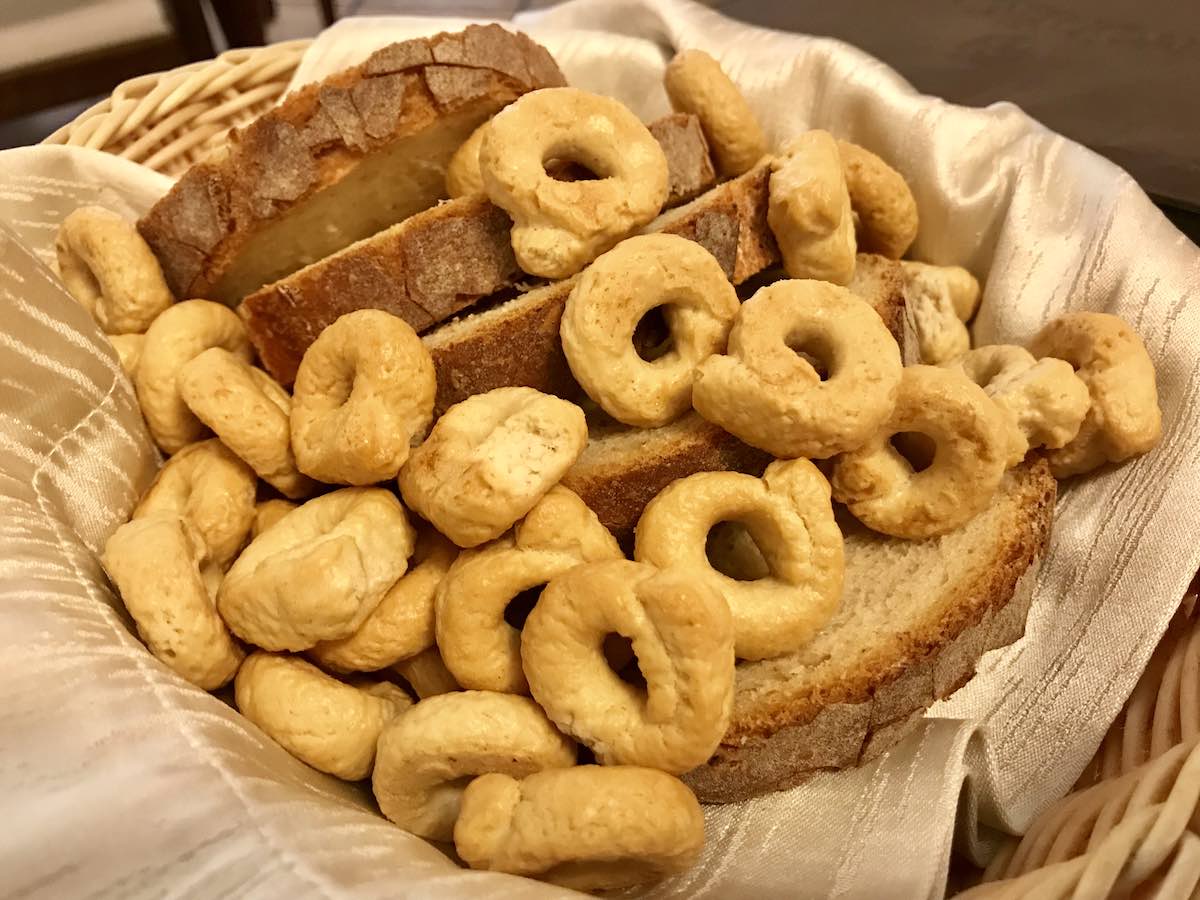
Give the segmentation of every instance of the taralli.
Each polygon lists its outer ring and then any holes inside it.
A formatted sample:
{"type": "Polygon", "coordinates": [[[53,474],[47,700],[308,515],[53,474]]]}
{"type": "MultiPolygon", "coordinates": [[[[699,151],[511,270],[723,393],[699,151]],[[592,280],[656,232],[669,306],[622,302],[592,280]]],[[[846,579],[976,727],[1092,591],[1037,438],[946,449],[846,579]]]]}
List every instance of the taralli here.
{"type": "Polygon", "coordinates": [[[906,307],[909,319],[913,326],[921,362],[932,365],[941,364],[970,350],[970,335],[964,323],[973,315],[980,297],[979,283],[966,270],[955,266],[936,266],[903,260],[906,307]]]}
{"type": "Polygon", "coordinates": [[[388,589],[405,573],[415,536],[400,503],[386,490],[375,488],[349,488],[316,497],[290,513],[284,521],[260,534],[245,548],[227,574],[217,599],[221,616],[238,636],[266,650],[306,650],[320,641],[344,638],[355,632],[377,606],[388,589]]]}
{"type": "Polygon", "coordinates": [[[781,458],[826,458],[864,444],[892,413],[903,367],[898,345],[873,307],[844,288],[812,280],[786,280],[765,286],[742,306],[729,337],[728,356],[712,356],[700,364],[691,401],[702,416],[749,444],[781,458]],[[792,347],[807,348],[825,368],[824,376],[792,347]]]}
{"type": "Polygon", "coordinates": [[[474,130],[470,136],[453,155],[448,164],[446,174],[446,187],[448,195],[453,199],[473,194],[485,193],[479,162],[480,148],[489,122],[485,121],[474,130]]]}
{"type": "Polygon", "coordinates": [[[167,513],[182,517],[197,531],[204,545],[204,560],[225,569],[241,549],[254,523],[256,483],[253,472],[219,440],[211,439],[186,447],[166,462],[130,517],[136,519],[167,513]]]}
{"type": "Polygon", "coordinates": [[[1106,462],[1118,462],[1149,451],[1161,440],[1162,426],[1154,366],[1140,337],[1118,317],[1104,313],[1077,312],[1050,321],[1032,341],[1030,348],[1035,357],[1055,357],[1070,363],[1089,390],[1091,406],[1075,439],[1061,449],[1049,452],[1047,456],[1056,477],[1063,478],[1089,471],[1106,462]]]}
{"type": "Polygon", "coordinates": [[[614,889],[655,881],[686,870],[697,861],[704,844],[704,819],[694,794],[677,778],[650,768],[581,766],[538,772],[519,780],[504,774],[484,774],[467,785],[454,833],[456,851],[471,868],[538,877],[561,886],[583,891],[614,889]]]}
{"type": "Polygon", "coordinates": [[[423,529],[418,535],[408,570],[384,595],[379,604],[354,633],[343,639],[318,643],[309,653],[323,667],[343,672],[374,671],[388,667],[400,660],[417,654],[433,645],[435,637],[434,622],[434,595],[458,553],[456,547],[431,529],[423,529]]]}
{"type": "Polygon", "coordinates": [[[1009,422],[1011,449],[1007,462],[1010,467],[1019,464],[1031,447],[1061,448],[1076,437],[1091,404],[1087,386],[1074,372],[1069,362],[1049,357],[1038,360],[1023,348],[1011,345],[995,345],[975,349],[941,365],[961,372],[981,387],[999,405],[1009,422]]]}
{"type": "Polygon", "coordinates": [[[98,206],[85,206],[75,210],[61,223],[55,244],[60,275],[69,293],[84,306],[107,334],[143,333],[158,316],[174,302],[156,258],[133,224],[115,213],[98,206]]]}
{"type": "Polygon", "coordinates": [[[240,317],[225,305],[205,300],[186,300],[170,307],[157,318],[147,331],[135,379],[136,391],[143,415],[154,439],[165,452],[173,453],[206,435],[206,427],[189,409],[179,392],[178,376],[183,367],[202,352],[212,347],[221,347],[247,363],[251,360],[251,347],[240,317]]]}
{"type": "Polygon", "coordinates": [[[797,136],[784,145],[779,156],[772,160],[769,186],[768,223],[778,243],[785,271],[790,278],[806,278],[846,285],[853,276],[856,258],[856,246],[852,207],[837,142],[826,131],[814,130],[797,136]]]}
{"type": "Polygon", "coordinates": [[[109,340],[116,351],[122,368],[130,380],[134,380],[144,344],[145,338],[144,334],[131,333],[110,335],[109,340]]]}
{"type": "Polygon", "coordinates": [[[221,574],[215,566],[201,567],[205,550],[197,534],[181,517],[163,514],[133,520],[117,529],[105,545],[102,562],[151,653],[188,681],[205,690],[216,690],[233,678],[245,655],[216,613],[213,596],[221,574]]]}
{"type": "Polygon", "coordinates": [[[859,218],[856,233],[858,249],[862,252],[875,253],[894,259],[900,259],[915,240],[920,224],[915,198],[903,176],[879,157],[862,147],[840,139],[837,144],[843,167],[852,208],[859,218]]]}
{"type": "Polygon", "coordinates": [[[277,523],[292,510],[297,508],[297,504],[287,500],[279,499],[269,499],[256,504],[253,525],[251,531],[251,539],[256,538],[277,523]]]}
{"type": "Polygon", "coordinates": [[[583,411],[573,404],[529,388],[508,387],[476,395],[449,408],[437,422],[426,441],[416,449],[400,473],[399,485],[406,504],[461,547],[473,547],[499,536],[526,513],[554,486],[580,455],[587,441],[587,426],[583,411]]]}
{"type": "Polygon", "coordinates": [[[979,386],[959,372],[922,365],[905,367],[896,406],[890,419],[875,437],[863,446],[836,459],[831,480],[834,498],[847,505],[852,514],[873,530],[901,538],[920,539],[943,534],[962,525],[988,505],[1002,479],[1010,449],[1010,435],[1003,413],[979,386]],[[913,466],[889,441],[894,435],[914,431],[930,437],[937,449],[931,463],[919,472],[913,466]]]}
{"type": "Polygon", "coordinates": [[[591,748],[599,762],[608,765],[641,765],[682,774],[709,759],[727,728],[733,700],[734,630],[728,605],[704,580],[683,569],[662,570],[643,563],[619,560],[578,565],[550,582],[526,622],[521,643],[523,665],[533,697],[559,727],[591,748]],[[610,665],[602,648],[605,636],[614,632],[632,640],[639,667],[646,681],[645,692],[621,679],[610,665]]]}
{"type": "Polygon", "coordinates": [[[664,84],[673,110],[696,115],[711,148],[720,174],[731,179],[749,170],[766,153],[767,145],[763,131],[745,99],[714,58],[705,52],[693,49],[678,53],[668,65],[664,74],[664,84]]]}
{"type": "Polygon", "coordinates": [[[364,485],[394,478],[409,455],[412,442],[423,437],[432,418],[436,382],[431,356],[411,327],[401,319],[381,310],[365,309],[343,315],[321,333],[305,353],[296,375],[291,414],[291,442],[297,464],[301,472],[326,483],[364,485]]]}
{"type": "Polygon", "coordinates": [[[701,472],[673,482],[648,504],[637,526],[635,559],[662,568],[673,566],[692,573],[726,599],[732,613],[735,656],[744,659],[759,659],[799,650],[839,608],[844,570],[842,536],[833,516],[829,484],[812,463],[802,459],[772,462],[761,479],[735,472],[701,472]],[[722,522],[738,522],[747,529],[766,561],[770,574],[753,581],[737,581],[713,567],[706,554],[706,540],[713,527],[722,522]]]}
{"type": "Polygon", "coordinates": [[[413,704],[402,689],[386,683],[352,685],[339,681],[298,657],[261,652],[250,654],[239,671],[235,683],[235,701],[240,712],[294,756],[321,771],[351,781],[365,779],[372,771],[378,738],[387,723],[413,704]]]}
{"type": "Polygon", "coordinates": [[[508,694],[467,691],[439,695],[423,700],[393,721],[380,736],[372,786],[383,815],[409,832],[432,840],[451,841],[465,780],[471,776],[494,772],[520,777],[546,769],[570,768],[576,761],[576,745],[554,728],[540,708],[531,699],[508,694]]]}
{"type": "Polygon", "coordinates": [[[471,689],[524,693],[529,689],[521,666],[521,632],[505,620],[506,608],[522,592],[531,591],[581,563],[624,557],[616,541],[579,497],[564,487],[555,486],[533,508],[511,533],[473,550],[463,552],[437,591],[436,611],[437,644],[446,665],[461,686],[471,689]]]}
{"type": "Polygon", "coordinates": [[[461,690],[460,686],[445,666],[436,645],[431,647],[407,659],[399,661],[391,669],[406,681],[416,695],[420,699],[461,690]]]}
{"type": "Polygon", "coordinates": [[[290,417],[291,399],[285,390],[266,373],[221,347],[213,347],[201,353],[180,369],[177,382],[180,394],[189,409],[262,479],[288,497],[295,499],[311,494],[315,487],[313,481],[297,469],[290,442],[290,417]]]}
{"type": "Polygon", "coordinates": [[[513,217],[512,248],[522,271],[546,278],[567,278],[658,214],[668,195],[668,164],[662,148],[636,116],[618,101],[572,88],[547,88],[526,94],[497,114],[488,125],[478,154],[483,183],[490,200],[513,217]],[[558,181],[545,171],[544,162],[551,157],[579,163],[600,177],[593,180],[558,181]]]}
{"type": "Polygon", "coordinates": [[[581,276],[568,298],[560,327],[563,351],[577,381],[600,407],[619,422],[648,428],[667,424],[689,410],[692,403],[692,388],[698,363],[723,349],[739,305],[736,293],[716,259],[697,243],[675,235],[657,234],[629,238],[597,259],[581,276]],[[651,361],[641,357],[634,346],[635,330],[645,314],[660,306],[670,331],[671,350],[651,361]]]}
{"type": "Polygon", "coordinates": [[[956,317],[963,322],[967,322],[973,317],[981,299],[981,288],[977,279],[967,270],[958,266],[940,266],[909,260],[901,260],[901,266],[907,280],[914,281],[928,285],[923,289],[928,293],[946,293],[956,317]]]}

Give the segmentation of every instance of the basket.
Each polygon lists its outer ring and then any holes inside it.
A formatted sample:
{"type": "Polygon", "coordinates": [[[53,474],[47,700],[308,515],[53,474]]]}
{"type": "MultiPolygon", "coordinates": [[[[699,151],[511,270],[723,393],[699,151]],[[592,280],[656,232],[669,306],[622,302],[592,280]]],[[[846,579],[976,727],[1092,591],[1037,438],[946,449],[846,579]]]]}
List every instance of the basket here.
{"type": "Polygon", "coordinates": [[[83,147],[108,152],[174,177],[223,144],[230,128],[248,123],[275,104],[286,89],[310,40],[299,40],[262,47],[230,50],[213,59],[124,81],[106,98],[48,137],[43,143],[83,147]]]}
{"type": "MultiPolygon", "coordinates": [[[[1043,812],[1023,838],[1009,838],[978,884],[964,895],[982,900],[1033,895],[1046,898],[1107,896],[1111,890],[1166,897],[1189,895],[1200,882],[1200,618],[1190,596],[1076,790],[1043,812]]],[[[275,104],[285,91],[310,41],[298,40],[265,47],[231,50],[214,59],[132,79],[119,85],[112,94],[48,137],[43,143],[85,147],[112,153],[173,177],[224,144],[230,128],[246,124],[275,104]]]]}

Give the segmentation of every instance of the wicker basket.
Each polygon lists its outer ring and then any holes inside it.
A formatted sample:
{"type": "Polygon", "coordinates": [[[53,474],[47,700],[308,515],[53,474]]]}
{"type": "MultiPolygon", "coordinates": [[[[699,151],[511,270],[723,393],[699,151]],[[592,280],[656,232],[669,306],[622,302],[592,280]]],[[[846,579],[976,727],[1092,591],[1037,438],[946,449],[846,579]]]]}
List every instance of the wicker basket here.
{"type": "MultiPolygon", "coordinates": [[[[1182,612],[1077,790],[1046,811],[1023,839],[1012,838],[970,893],[971,898],[1104,896],[1113,888],[1146,896],[1174,896],[1181,887],[1190,892],[1200,878],[1200,826],[1188,827],[1189,820],[1200,823],[1200,623],[1193,611],[1194,598],[1182,612]],[[1106,811],[1101,827],[1095,827],[1099,811],[1106,811]]],[[[259,48],[231,50],[215,59],[133,79],[119,85],[111,95],[47,138],[45,143],[87,147],[109,152],[175,177],[223,143],[230,128],[248,123],[280,99],[310,41],[301,40],[259,48]]]]}
{"type": "Polygon", "coordinates": [[[298,40],[264,47],[231,50],[212,60],[195,63],[166,72],[143,75],[120,84],[112,94],[48,137],[44,143],[85,147],[105,151],[139,163],[167,175],[176,176],[223,143],[229,128],[248,123],[274,104],[285,91],[309,41],[298,40]]]}

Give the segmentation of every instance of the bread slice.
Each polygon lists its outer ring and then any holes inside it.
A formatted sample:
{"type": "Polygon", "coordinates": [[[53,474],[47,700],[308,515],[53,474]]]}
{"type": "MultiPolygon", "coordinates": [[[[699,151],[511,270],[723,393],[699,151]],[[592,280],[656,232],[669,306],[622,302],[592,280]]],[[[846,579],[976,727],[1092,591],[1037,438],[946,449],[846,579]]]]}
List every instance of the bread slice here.
{"type": "MultiPolygon", "coordinates": [[[[305,350],[322,330],[344,313],[364,308],[380,308],[401,317],[419,332],[426,331],[483,298],[510,287],[523,277],[511,249],[509,216],[480,195],[451,200],[421,212],[251,293],[239,306],[251,338],[267,370],[281,383],[290,384],[305,350]]],[[[708,188],[715,179],[707,147],[695,116],[672,115],[650,125],[668,157],[671,184],[682,196],[708,188]]]]}
{"type": "Polygon", "coordinates": [[[665,212],[646,226],[644,233],[664,232],[680,235],[701,244],[713,254],[734,284],[740,284],[754,275],[779,263],[781,254],[767,220],[770,163],[762,163],[738,177],[719,185],[688,204],[665,212]]]}
{"type": "Polygon", "coordinates": [[[562,479],[562,484],[579,495],[623,546],[631,547],[635,526],[646,504],[674,480],[702,471],[736,471],[759,475],[771,461],[770,455],[749,446],[693,412],[672,423],[655,429],[628,428],[605,418],[593,415],[589,419],[589,441],[580,457],[562,479]]]}
{"type": "Polygon", "coordinates": [[[512,284],[521,276],[509,242],[511,219],[481,195],[444,202],[250,294],[237,308],[266,371],[283,384],[291,384],[304,353],[325,327],[344,314],[364,308],[381,309],[398,316],[419,332],[447,319],[465,307],[512,284]]]}
{"type": "Polygon", "coordinates": [[[801,652],[775,659],[738,663],[733,718],[718,749],[709,762],[682,777],[704,802],[733,802],[794,786],[820,770],[849,767],[877,756],[910,732],[933,701],[950,695],[973,675],[981,654],[1022,637],[1038,566],[1048,544],[1057,486],[1044,459],[1033,457],[1009,472],[991,506],[962,527],[946,535],[918,542],[880,536],[845,520],[846,575],[842,607],[832,620],[801,652]]]}
{"type": "Polygon", "coordinates": [[[139,223],[139,229],[157,255],[171,289],[179,297],[205,297],[233,303],[256,289],[433,205],[444,193],[444,173],[450,156],[480,123],[527,91],[566,84],[550,53],[524,35],[489,24],[393,44],[374,53],[364,63],[299,90],[245,128],[233,130],[227,148],[190,169],[139,223]]]}
{"type": "MultiPolygon", "coordinates": [[[[564,306],[575,282],[573,278],[536,288],[448,323],[422,337],[434,360],[438,383],[435,410],[437,414],[469,396],[503,386],[527,386],[571,400],[581,393],[571,374],[559,341],[559,326],[564,306]]],[[[903,286],[900,265],[891,259],[860,253],[851,288],[873,306],[902,344],[906,339],[903,286]]],[[[763,273],[762,284],[783,277],[780,271],[763,273]]]]}
{"type": "Polygon", "coordinates": [[[716,180],[711,154],[697,116],[683,113],[674,113],[663,117],[648,125],[648,129],[663,149],[668,161],[669,174],[668,195],[664,207],[671,208],[690,200],[712,187],[716,180]]]}

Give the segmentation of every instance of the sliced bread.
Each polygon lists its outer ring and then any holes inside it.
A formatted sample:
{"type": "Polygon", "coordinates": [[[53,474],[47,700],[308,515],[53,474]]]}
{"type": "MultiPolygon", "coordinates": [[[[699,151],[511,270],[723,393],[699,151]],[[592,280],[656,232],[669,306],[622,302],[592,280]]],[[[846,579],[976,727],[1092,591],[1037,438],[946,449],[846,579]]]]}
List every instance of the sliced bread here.
{"type": "Polygon", "coordinates": [[[139,223],[139,229],[157,255],[171,289],[179,297],[205,297],[233,303],[258,288],[427,208],[444,196],[444,174],[450,156],[480,123],[527,91],[566,84],[549,52],[525,36],[489,24],[393,44],[374,53],[365,62],[291,94],[281,104],[246,127],[234,130],[225,149],[191,168],[139,223]]]}
{"type": "Polygon", "coordinates": [[[841,610],[801,652],[773,659],[737,664],[733,720],[710,762],[683,776],[703,802],[732,802],[791,787],[821,770],[844,768],[874,758],[910,732],[932,701],[948,696],[971,677],[983,652],[1011,643],[1022,635],[1039,563],[1049,540],[1057,484],[1044,460],[1033,457],[1008,473],[991,506],[964,526],[938,538],[912,542],[878,535],[847,519],[843,521],[846,573],[841,610]]]}
{"type": "MultiPolygon", "coordinates": [[[[267,370],[280,382],[290,385],[304,351],[322,330],[343,314],[362,308],[380,308],[401,317],[421,333],[486,297],[510,287],[523,277],[513,254],[509,234],[512,222],[504,212],[479,195],[459,198],[422,211],[251,293],[239,306],[251,338],[267,370]]],[[[710,187],[714,176],[703,135],[694,116],[672,115],[649,125],[666,152],[673,189],[679,190],[679,200],[710,187]]]]}
{"type": "Polygon", "coordinates": [[[444,202],[250,294],[238,308],[265,369],[279,382],[290,385],[305,351],[324,329],[342,315],[364,308],[382,309],[401,318],[419,332],[447,319],[463,308],[514,283],[521,276],[508,238],[512,220],[480,194],[444,202]]]}
{"type": "Polygon", "coordinates": [[[770,455],[751,447],[701,417],[693,411],[668,425],[652,429],[628,428],[601,416],[591,416],[589,438],[583,453],[562,479],[562,484],[577,493],[624,546],[631,546],[635,526],[646,504],[671,482],[701,471],[736,471],[759,475],[771,460],[770,455]]]}

